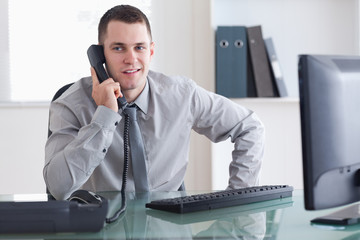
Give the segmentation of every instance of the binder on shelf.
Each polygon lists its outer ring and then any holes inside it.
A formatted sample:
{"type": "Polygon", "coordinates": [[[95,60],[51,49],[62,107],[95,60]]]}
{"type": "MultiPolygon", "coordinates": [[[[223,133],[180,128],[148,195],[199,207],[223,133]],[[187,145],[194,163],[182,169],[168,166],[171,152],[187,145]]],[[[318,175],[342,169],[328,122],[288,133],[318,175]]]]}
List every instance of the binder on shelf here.
{"type": "Polygon", "coordinates": [[[253,69],[250,57],[250,51],[248,46],[247,53],[247,95],[249,98],[256,97],[257,97],[257,93],[255,83],[253,71],[253,69]]]}
{"type": "Polygon", "coordinates": [[[253,27],[248,27],[247,29],[249,52],[249,56],[253,72],[254,79],[256,91],[258,97],[273,97],[277,96],[276,90],[273,81],[271,73],[268,59],[262,34],[261,26],[255,26],[253,27]]]}
{"type": "Polygon", "coordinates": [[[216,92],[226,97],[233,98],[242,98],[247,97],[247,36],[246,27],[242,26],[218,26],[216,33],[216,92]]]}
{"type": "Polygon", "coordinates": [[[276,87],[280,97],[287,97],[288,95],[282,72],[280,66],[272,38],[268,38],[264,40],[268,56],[269,62],[270,60],[270,66],[272,71],[273,79],[274,77],[276,87]]]}

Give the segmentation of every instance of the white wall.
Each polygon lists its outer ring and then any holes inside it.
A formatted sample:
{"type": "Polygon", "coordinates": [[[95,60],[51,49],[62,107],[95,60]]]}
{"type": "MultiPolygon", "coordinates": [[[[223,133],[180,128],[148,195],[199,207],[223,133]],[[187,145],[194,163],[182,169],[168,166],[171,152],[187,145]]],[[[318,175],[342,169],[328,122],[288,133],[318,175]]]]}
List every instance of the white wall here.
{"type": "Polygon", "coordinates": [[[48,104],[44,103],[10,103],[6,104],[0,104],[0,150],[1,154],[0,161],[0,194],[17,193],[41,193],[45,192],[45,186],[42,175],[42,170],[44,163],[44,151],[45,141],[47,137],[48,104]]]}
{"type": "MultiPolygon", "coordinates": [[[[9,46],[8,29],[8,2],[6,1],[0,1],[0,79],[9,79],[9,71],[10,73],[9,64],[9,51],[8,44],[9,46]]],[[[0,81],[1,83],[0,94],[0,101],[10,99],[10,85],[9,81],[0,81]]]]}
{"type": "MultiPolygon", "coordinates": [[[[153,36],[155,44],[155,55],[152,64],[153,69],[172,75],[184,75],[193,79],[201,86],[209,90],[214,90],[214,50],[213,45],[214,33],[211,27],[211,1],[207,0],[183,0],[179,1],[175,0],[153,0],[152,23],[153,36]]],[[[192,134],[191,139],[190,160],[185,181],[186,189],[211,189],[211,144],[209,140],[202,136],[196,134],[192,134]]]]}

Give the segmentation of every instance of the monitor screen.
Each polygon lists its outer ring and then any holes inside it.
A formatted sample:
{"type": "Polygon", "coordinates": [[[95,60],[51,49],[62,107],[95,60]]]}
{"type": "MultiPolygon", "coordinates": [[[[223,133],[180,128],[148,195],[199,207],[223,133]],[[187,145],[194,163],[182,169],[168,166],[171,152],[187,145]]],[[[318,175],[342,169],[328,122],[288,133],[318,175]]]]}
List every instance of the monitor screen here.
{"type": "Polygon", "coordinates": [[[299,78],[301,130],[303,157],[303,169],[305,209],[310,210],[324,209],[349,204],[360,200],[360,176],[359,172],[360,166],[360,56],[304,55],[300,55],[298,68],[299,78]]]}

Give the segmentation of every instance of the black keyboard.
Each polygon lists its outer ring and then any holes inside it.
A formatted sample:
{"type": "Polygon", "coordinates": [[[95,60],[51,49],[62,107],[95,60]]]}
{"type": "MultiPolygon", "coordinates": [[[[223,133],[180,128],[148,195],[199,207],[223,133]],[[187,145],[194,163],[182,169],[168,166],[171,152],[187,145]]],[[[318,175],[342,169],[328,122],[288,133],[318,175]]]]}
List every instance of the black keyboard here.
{"type": "Polygon", "coordinates": [[[161,210],[178,213],[184,213],[215,209],[240,205],[264,201],[284,198],[292,196],[293,187],[286,185],[273,185],[269,186],[260,186],[244,188],[232,190],[227,190],[195,195],[185,196],[152,201],[145,206],[149,208],[161,210]]]}

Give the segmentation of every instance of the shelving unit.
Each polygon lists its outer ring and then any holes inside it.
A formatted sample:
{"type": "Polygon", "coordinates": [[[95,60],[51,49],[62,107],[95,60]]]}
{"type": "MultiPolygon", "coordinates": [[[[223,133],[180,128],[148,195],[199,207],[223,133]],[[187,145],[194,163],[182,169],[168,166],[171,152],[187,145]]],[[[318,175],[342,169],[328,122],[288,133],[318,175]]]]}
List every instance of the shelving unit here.
{"type": "Polygon", "coordinates": [[[285,81],[290,97],[298,97],[297,67],[298,54],[339,54],[348,55],[359,54],[359,0],[349,0],[345,1],[331,0],[307,0],[303,1],[293,0],[284,1],[280,0],[212,0],[211,26],[215,30],[217,26],[223,25],[228,26],[234,25],[251,26],[261,25],[264,38],[272,37],[285,81]]]}
{"type": "Polygon", "coordinates": [[[281,97],[283,98],[278,97],[276,98],[231,98],[231,100],[240,104],[243,103],[267,103],[271,102],[278,103],[297,103],[299,102],[299,98],[295,97],[281,97]]]}
{"type": "MultiPolygon", "coordinates": [[[[248,26],[261,25],[264,39],[272,36],[290,98],[255,98],[231,99],[235,102],[255,111],[263,122],[266,129],[266,144],[260,183],[265,184],[288,184],[300,189],[303,188],[302,177],[302,163],[300,117],[298,90],[297,61],[299,54],[331,54],[350,55],[359,54],[359,15],[360,9],[358,0],[341,1],[333,0],[311,0],[301,1],[291,0],[287,1],[279,0],[212,0],[211,26],[215,32],[217,26],[231,26],[235,25],[248,26]]],[[[232,143],[228,141],[223,143],[212,144],[212,188],[217,189],[222,189],[227,186],[227,177],[224,173],[228,173],[228,165],[231,160],[232,143]]]]}

